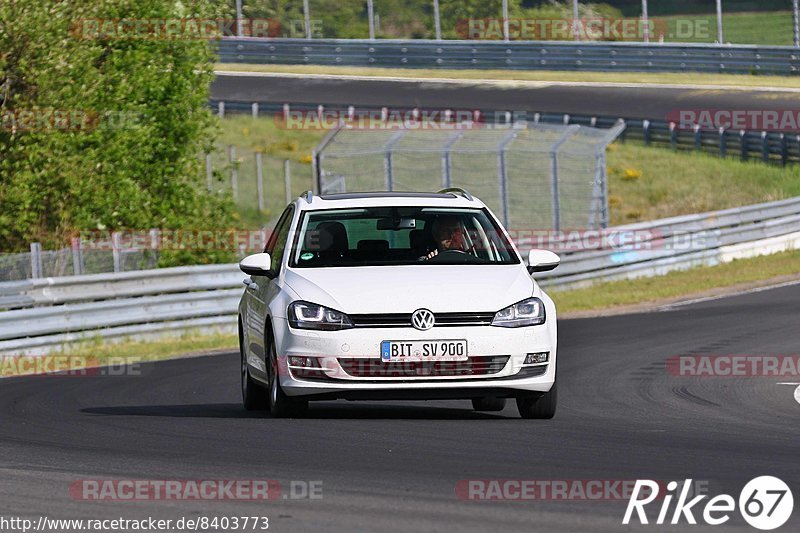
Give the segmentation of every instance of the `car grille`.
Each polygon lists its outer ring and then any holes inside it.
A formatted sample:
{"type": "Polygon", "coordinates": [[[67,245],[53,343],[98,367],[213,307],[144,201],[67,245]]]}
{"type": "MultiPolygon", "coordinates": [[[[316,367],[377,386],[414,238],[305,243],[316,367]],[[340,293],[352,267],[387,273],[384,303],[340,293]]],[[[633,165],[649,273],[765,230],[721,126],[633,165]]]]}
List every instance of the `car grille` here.
{"type": "Polygon", "coordinates": [[[339,364],[348,375],[361,378],[397,378],[460,377],[482,376],[496,374],[504,368],[510,356],[506,355],[499,356],[475,356],[463,361],[421,361],[385,362],[375,359],[338,359],[339,364]]]}
{"type": "MultiPolygon", "coordinates": [[[[393,313],[389,314],[364,314],[348,315],[356,328],[381,328],[404,327],[412,327],[411,318],[411,313],[393,313]]],[[[495,312],[481,312],[479,313],[434,313],[435,321],[434,327],[480,326],[490,326],[495,314],[495,312]]]]}

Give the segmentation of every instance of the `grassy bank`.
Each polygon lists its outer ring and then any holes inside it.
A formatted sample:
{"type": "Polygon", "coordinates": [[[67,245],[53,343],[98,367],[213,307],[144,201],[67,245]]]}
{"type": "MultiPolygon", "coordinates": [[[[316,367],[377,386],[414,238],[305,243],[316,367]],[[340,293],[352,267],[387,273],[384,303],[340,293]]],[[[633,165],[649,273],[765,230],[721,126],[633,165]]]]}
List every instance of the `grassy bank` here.
{"type": "Polygon", "coordinates": [[[740,260],[712,267],[701,267],[684,271],[677,271],[661,276],[605,283],[600,284],[584,289],[564,291],[547,291],[556,303],[559,313],[570,313],[582,311],[611,309],[638,304],[644,304],[679,298],[692,298],[710,290],[750,284],[785,276],[800,276],[800,249],[776,254],[740,260]]]}

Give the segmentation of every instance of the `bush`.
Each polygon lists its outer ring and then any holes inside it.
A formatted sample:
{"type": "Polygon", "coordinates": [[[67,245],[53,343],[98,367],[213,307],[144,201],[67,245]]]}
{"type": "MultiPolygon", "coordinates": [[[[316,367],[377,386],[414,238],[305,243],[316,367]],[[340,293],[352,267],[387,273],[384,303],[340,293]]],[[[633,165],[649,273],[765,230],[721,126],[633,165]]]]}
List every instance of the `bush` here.
{"type": "MultiPolygon", "coordinates": [[[[207,41],[187,39],[80,38],[83,19],[161,19],[218,18],[218,4],[210,0],[194,0],[183,4],[172,0],[38,0],[34,2],[7,0],[0,3],[0,96],[0,110],[7,121],[0,133],[0,248],[4,251],[24,251],[32,240],[42,242],[45,247],[62,246],[70,235],[100,228],[111,230],[161,228],[225,228],[235,223],[231,199],[208,195],[199,183],[205,179],[200,153],[211,148],[218,126],[207,107],[215,54],[207,41]],[[85,119],[66,128],[47,122],[28,129],[13,120],[32,110],[41,115],[54,110],[85,119]]],[[[196,258],[186,256],[180,260],[192,263],[196,258]]]]}

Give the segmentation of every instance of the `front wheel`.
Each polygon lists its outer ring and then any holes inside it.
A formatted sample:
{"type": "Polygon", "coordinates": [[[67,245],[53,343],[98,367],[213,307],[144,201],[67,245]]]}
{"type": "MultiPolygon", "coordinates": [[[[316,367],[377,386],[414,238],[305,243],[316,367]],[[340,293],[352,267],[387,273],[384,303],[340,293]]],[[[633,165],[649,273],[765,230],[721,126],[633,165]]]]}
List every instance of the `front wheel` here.
{"type": "Polygon", "coordinates": [[[273,339],[270,339],[268,345],[268,356],[269,362],[268,369],[269,410],[272,417],[277,418],[282,418],[302,415],[307,409],[308,405],[308,401],[293,399],[285,394],[280,384],[276,349],[273,339]]]}
{"type": "Polygon", "coordinates": [[[519,412],[522,418],[529,419],[552,419],[555,415],[557,403],[557,387],[555,382],[551,389],[546,393],[542,394],[538,393],[517,397],[516,401],[519,412]]]}
{"type": "Polygon", "coordinates": [[[240,331],[239,339],[240,349],[240,367],[241,381],[242,399],[244,408],[249,411],[253,411],[264,410],[268,407],[267,402],[267,394],[263,387],[254,381],[250,374],[245,351],[243,337],[240,331]]]}

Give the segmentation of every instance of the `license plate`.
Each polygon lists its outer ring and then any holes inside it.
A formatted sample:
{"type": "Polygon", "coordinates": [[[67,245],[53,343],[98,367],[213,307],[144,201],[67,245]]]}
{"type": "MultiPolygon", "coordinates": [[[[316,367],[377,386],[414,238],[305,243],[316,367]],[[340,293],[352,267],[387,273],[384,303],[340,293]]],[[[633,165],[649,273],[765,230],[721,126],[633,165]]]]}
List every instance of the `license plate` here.
{"type": "Polygon", "coordinates": [[[381,341],[381,360],[385,362],[402,361],[459,361],[467,359],[467,340],[437,340],[433,341],[381,341]]]}

